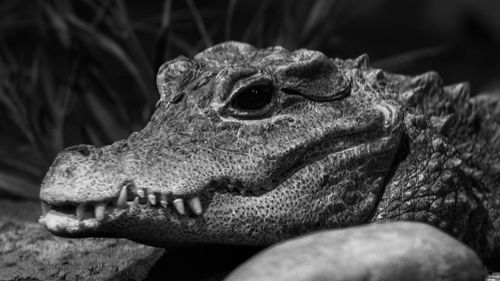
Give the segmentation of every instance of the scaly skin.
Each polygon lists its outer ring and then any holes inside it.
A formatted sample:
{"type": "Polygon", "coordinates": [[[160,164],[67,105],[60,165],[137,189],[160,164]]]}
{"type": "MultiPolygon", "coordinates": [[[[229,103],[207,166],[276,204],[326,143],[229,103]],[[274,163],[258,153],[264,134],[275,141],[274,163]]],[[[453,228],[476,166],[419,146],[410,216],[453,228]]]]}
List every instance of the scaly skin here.
{"type": "Polygon", "coordinates": [[[247,44],[228,42],[210,48],[190,59],[180,57],[163,65],[159,71],[157,81],[161,96],[151,120],[142,131],[133,133],[129,138],[101,148],[83,145],[69,148],[59,154],[43,181],[40,195],[45,209],[40,222],[56,235],[71,237],[123,237],[146,244],[157,246],[222,243],[227,244],[267,245],[301,234],[327,228],[334,228],[388,220],[414,220],[428,222],[458,237],[486,257],[500,246],[499,149],[500,136],[497,132],[500,116],[500,103],[492,98],[470,98],[464,83],[443,88],[439,77],[433,72],[414,77],[392,74],[368,67],[366,55],[353,60],[331,59],[319,52],[307,50],[291,52],[279,47],[258,50],[247,44]]]}

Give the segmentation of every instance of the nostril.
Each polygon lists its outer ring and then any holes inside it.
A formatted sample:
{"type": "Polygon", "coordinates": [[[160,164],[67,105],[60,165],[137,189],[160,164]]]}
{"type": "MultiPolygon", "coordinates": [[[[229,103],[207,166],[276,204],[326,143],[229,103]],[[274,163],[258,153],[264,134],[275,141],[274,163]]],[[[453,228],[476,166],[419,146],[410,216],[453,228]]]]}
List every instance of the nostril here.
{"type": "Polygon", "coordinates": [[[65,149],[64,151],[67,152],[76,152],[83,156],[87,157],[90,156],[93,146],[87,145],[75,145],[77,146],[72,146],[65,149]]]}

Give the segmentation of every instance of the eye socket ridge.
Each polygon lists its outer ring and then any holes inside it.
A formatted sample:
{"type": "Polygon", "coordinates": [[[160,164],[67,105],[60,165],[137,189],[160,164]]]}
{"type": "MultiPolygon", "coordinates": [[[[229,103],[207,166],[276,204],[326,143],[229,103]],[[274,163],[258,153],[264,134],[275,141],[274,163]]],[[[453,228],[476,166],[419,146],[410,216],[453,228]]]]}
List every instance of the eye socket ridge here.
{"type": "Polygon", "coordinates": [[[239,89],[233,94],[230,100],[230,106],[239,111],[252,112],[264,110],[272,103],[275,93],[275,89],[271,82],[267,81],[262,83],[254,83],[239,89]]]}

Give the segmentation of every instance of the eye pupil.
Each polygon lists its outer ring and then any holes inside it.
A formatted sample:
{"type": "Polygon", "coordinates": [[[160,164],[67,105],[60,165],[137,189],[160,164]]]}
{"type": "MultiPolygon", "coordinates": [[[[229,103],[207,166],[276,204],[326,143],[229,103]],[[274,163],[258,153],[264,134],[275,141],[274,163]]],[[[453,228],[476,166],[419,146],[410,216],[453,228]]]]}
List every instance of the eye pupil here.
{"type": "Polygon", "coordinates": [[[273,93],[273,88],[269,85],[257,85],[243,90],[235,95],[232,102],[234,106],[240,109],[247,110],[256,110],[264,107],[271,102],[273,93]]]}

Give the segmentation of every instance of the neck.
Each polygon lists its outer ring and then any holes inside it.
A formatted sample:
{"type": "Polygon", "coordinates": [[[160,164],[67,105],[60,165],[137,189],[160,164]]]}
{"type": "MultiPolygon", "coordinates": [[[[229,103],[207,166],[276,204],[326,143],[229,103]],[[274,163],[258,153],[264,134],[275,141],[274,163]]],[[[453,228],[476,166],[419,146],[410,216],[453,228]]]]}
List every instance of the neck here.
{"type": "Polygon", "coordinates": [[[500,98],[493,96],[477,96],[464,102],[462,106],[455,108],[457,117],[451,126],[444,134],[453,146],[456,153],[463,162],[460,166],[462,172],[469,178],[473,188],[471,190],[473,195],[484,209],[487,214],[487,220],[484,232],[486,233],[487,249],[489,253],[497,253],[500,259],[500,133],[500,98]]]}

